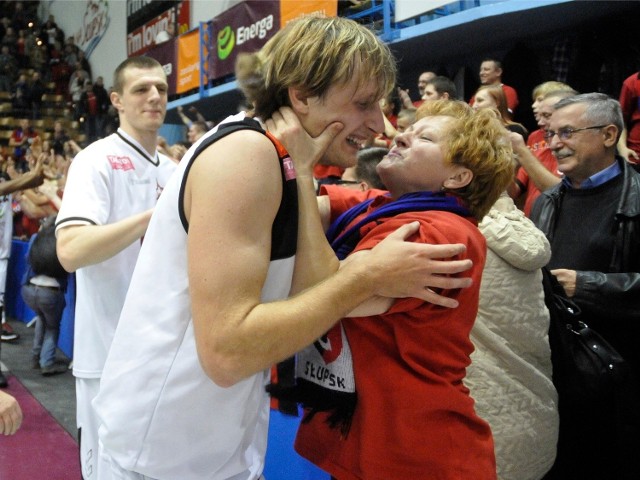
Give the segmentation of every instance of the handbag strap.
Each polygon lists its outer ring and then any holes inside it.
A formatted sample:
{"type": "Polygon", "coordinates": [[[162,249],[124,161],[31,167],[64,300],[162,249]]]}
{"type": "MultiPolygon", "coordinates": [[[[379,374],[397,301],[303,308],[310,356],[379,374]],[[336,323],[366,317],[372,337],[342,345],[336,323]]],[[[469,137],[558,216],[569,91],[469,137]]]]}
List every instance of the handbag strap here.
{"type": "Polygon", "coordinates": [[[549,303],[550,301],[556,309],[563,312],[562,319],[567,325],[570,325],[571,329],[574,333],[578,333],[583,327],[588,327],[585,323],[580,321],[581,310],[579,306],[566,296],[564,289],[555,277],[546,266],[541,268],[543,275],[543,286],[545,298],[548,308],[551,310],[549,303]]]}

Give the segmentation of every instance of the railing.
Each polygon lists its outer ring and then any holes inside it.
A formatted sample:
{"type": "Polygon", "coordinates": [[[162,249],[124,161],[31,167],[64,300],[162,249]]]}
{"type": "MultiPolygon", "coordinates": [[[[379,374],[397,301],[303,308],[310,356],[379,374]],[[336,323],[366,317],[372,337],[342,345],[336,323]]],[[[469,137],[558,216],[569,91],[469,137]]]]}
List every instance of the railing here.
{"type": "MultiPolygon", "coordinates": [[[[383,41],[390,42],[399,37],[401,29],[457,13],[489,3],[495,3],[509,0],[462,0],[450,2],[433,0],[424,0],[415,5],[420,5],[417,15],[395,22],[396,0],[370,0],[363,9],[344,16],[365,23],[373,28],[383,41]],[[435,5],[433,9],[424,11],[430,4],[435,5]]],[[[214,61],[211,57],[212,42],[214,38],[210,22],[201,22],[199,26],[200,46],[200,84],[196,92],[184,94],[180,97],[171,99],[168,105],[168,109],[196,102],[200,99],[217,95],[235,89],[234,75],[222,78],[209,78],[209,62],[214,61]]]]}

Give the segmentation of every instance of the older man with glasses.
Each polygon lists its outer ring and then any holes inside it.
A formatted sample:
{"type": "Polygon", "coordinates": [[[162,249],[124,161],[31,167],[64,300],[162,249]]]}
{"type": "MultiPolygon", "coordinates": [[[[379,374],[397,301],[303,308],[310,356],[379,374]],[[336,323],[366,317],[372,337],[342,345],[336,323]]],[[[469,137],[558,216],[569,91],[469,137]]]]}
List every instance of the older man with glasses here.
{"type": "MultiPolygon", "coordinates": [[[[558,102],[549,121],[545,137],[558,163],[558,170],[565,176],[559,184],[541,194],[534,205],[531,218],[546,235],[551,243],[552,255],[548,267],[564,289],[565,293],[580,307],[582,320],[599,333],[623,356],[636,376],[621,388],[636,391],[640,365],[640,351],[635,340],[640,332],[640,175],[615,150],[623,125],[620,103],[606,95],[591,93],[569,97],[558,102]]],[[[560,429],[557,460],[552,473],[546,478],[613,479],[640,478],[640,465],[630,452],[640,452],[639,435],[630,419],[640,406],[636,395],[632,409],[621,409],[613,391],[601,392],[598,398],[573,395],[566,388],[569,379],[562,373],[563,365],[552,341],[554,380],[559,393],[560,429]]]]}

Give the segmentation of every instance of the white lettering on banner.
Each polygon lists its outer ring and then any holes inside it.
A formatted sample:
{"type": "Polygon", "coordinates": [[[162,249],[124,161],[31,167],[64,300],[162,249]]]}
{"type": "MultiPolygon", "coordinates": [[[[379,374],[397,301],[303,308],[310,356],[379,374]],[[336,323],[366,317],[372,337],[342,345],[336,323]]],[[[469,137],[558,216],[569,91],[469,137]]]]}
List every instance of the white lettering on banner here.
{"type": "Polygon", "coordinates": [[[128,56],[136,52],[142,48],[142,36],[139,32],[135,34],[129,34],[127,40],[127,46],[128,56]]]}
{"type": "Polygon", "coordinates": [[[139,51],[155,45],[155,38],[159,32],[167,30],[171,17],[167,15],[167,16],[160,17],[152,23],[147,24],[134,32],[127,34],[127,55],[133,55],[138,54],[139,51]]]}
{"type": "Polygon", "coordinates": [[[237,28],[236,44],[239,45],[257,37],[261,39],[265,38],[267,34],[273,27],[273,14],[266,17],[249,26],[241,26],[237,28]]]}
{"type": "Polygon", "coordinates": [[[129,0],[127,3],[127,16],[129,16],[144,8],[149,4],[150,4],[152,0],[129,0]]]}
{"type": "Polygon", "coordinates": [[[179,81],[179,85],[182,86],[186,84],[191,82],[192,78],[191,74],[195,71],[199,72],[200,68],[199,62],[188,66],[184,68],[180,69],[179,76],[180,80],[179,81]]]}

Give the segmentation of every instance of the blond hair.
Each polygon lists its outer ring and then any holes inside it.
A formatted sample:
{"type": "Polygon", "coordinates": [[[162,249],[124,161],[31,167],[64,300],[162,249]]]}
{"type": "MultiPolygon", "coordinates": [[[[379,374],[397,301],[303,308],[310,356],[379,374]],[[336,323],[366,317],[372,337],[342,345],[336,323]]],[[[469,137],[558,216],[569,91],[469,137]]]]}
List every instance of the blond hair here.
{"type": "Polygon", "coordinates": [[[535,101],[539,97],[545,97],[548,93],[558,91],[570,91],[574,94],[578,93],[568,85],[562,82],[556,81],[548,81],[538,85],[533,89],[532,94],[532,100],[535,101]]]}
{"type": "Polygon", "coordinates": [[[309,96],[323,97],[333,85],[346,84],[356,74],[360,86],[374,78],[378,84],[377,99],[381,98],[393,89],[396,78],[396,65],[389,48],[370,31],[361,25],[349,19],[337,17],[331,18],[318,15],[309,15],[290,23],[265,44],[259,52],[251,54],[239,54],[236,66],[236,75],[239,86],[259,117],[268,119],[280,106],[289,106],[288,87],[301,88],[309,96]]]}
{"type": "Polygon", "coordinates": [[[445,164],[464,166],[473,173],[473,179],[466,187],[454,190],[447,190],[464,200],[474,217],[480,220],[484,217],[513,179],[514,174],[513,151],[505,129],[493,111],[489,109],[474,110],[463,101],[438,100],[423,103],[417,110],[416,119],[434,116],[446,116],[454,119],[447,128],[444,152],[445,164]]]}

